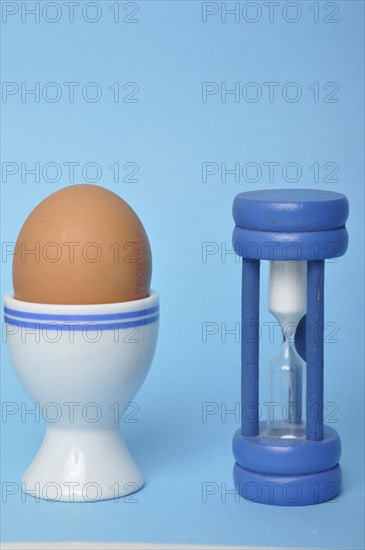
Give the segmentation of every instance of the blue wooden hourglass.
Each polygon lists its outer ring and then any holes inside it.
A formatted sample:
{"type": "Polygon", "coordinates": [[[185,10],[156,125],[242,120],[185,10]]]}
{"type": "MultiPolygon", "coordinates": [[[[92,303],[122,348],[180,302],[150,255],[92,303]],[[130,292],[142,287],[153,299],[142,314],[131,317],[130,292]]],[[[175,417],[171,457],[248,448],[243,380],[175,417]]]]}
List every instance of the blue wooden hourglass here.
{"type": "Polygon", "coordinates": [[[275,189],[240,193],[234,198],[233,215],[236,226],[232,235],[235,252],[242,257],[242,315],[241,428],[234,434],[233,451],[236,462],[234,468],[234,482],[241,496],[257,502],[278,505],[308,505],[330,500],[339,494],[341,486],[341,472],[339,461],[342,447],[337,432],[323,422],[324,314],[324,265],[326,259],[338,257],[345,253],[348,245],[348,235],[345,225],[349,210],[347,198],[343,194],[327,191],[300,189],[275,189]],[[266,421],[260,421],[259,389],[259,309],[260,260],[270,260],[269,309],[279,323],[283,332],[283,343],[278,353],[269,366],[269,395],[264,408],[268,412],[266,421]]]}

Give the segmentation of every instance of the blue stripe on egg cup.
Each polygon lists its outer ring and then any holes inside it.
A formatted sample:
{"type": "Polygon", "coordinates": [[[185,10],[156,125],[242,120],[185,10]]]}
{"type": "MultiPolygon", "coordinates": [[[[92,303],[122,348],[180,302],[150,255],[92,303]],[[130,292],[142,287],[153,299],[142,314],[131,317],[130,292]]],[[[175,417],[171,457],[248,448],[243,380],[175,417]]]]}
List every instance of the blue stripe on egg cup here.
{"type": "Polygon", "coordinates": [[[150,308],[131,312],[124,312],[108,314],[73,315],[51,314],[35,313],[15,310],[4,306],[4,319],[6,323],[22,328],[37,330],[43,329],[52,330],[74,331],[91,330],[108,330],[125,329],[143,326],[153,323],[159,320],[159,305],[150,308]]]}

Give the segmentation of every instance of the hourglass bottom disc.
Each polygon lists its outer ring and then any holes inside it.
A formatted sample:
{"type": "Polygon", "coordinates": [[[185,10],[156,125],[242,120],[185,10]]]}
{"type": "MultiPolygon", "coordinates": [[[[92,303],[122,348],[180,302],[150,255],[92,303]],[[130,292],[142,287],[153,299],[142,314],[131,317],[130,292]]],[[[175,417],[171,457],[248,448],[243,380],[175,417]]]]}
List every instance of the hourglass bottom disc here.
{"type": "Polygon", "coordinates": [[[324,438],[320,441],[311,441],[303,437],[297,438],[275,437],[266,433],[266,422],[260,422],[260,435],[250,437],[244,436],[237,430],[233,438],[233,452],[236,462],[245,469],[274,475],[295,476],[306,475],[332,469],[339,463],[341,454],[341,445],[339,435],[331,426],[324,425],[324,438]]]}
{"type": "Polygon", "coordinates": [[[246,499],[256,502],[264,504],[284,506],[299,506],[316,504],[328,501],[334,499],[339,493],[341,488],[342,476],[340,465],[338,464],[332,469],[316,473],[301,475],[285,476],[256,472],[243,468],[236,463],[234,467],[233,475],[236,488],[240,495],[246,499]]]}
{"type": "Polygon", "coordinates": [[[244,498],[265,504],[293,506],[315,504],[333,499],[339,494],[341,486],[341,470],[339,464],[341,452],[341,445],[338,433],[328,425],[324,425],[324,438],[320,441],[312,441],[302,437],[295,438],[275,437],[266,432],[266,422],[260,422],[260,428],[259,435],[250,437],[241,435],[241,430],[237,430],[233,438],[233,452],[236,463],[234,467],[234,479],[237,490],[244,498]]]}

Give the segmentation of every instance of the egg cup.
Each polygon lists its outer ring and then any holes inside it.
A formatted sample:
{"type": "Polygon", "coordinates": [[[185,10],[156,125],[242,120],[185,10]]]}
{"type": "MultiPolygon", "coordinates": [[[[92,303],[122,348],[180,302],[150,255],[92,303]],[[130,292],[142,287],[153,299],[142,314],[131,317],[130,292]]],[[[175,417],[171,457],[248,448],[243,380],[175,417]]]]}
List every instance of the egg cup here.
{"type": "Polygon", "coordinates": [[[16,300],[11,292],[5,295],[4,303],[7,343],[12,364],[22,385],[39,408],[48,425],[41,448],[26,472],[22,484],[23,491],[41,499],[81,502],[121,497],[139,490],[144,482],[142,474],[130,454],[121,434],[120,421],[124,415],[132,422],[138,422],[138,405],[132,401],[148,373],[157,343],[159,319],[159,297],[153,290],[147,298],[127,302],[91,305],[58,305],[27,302],[16,300]]]}

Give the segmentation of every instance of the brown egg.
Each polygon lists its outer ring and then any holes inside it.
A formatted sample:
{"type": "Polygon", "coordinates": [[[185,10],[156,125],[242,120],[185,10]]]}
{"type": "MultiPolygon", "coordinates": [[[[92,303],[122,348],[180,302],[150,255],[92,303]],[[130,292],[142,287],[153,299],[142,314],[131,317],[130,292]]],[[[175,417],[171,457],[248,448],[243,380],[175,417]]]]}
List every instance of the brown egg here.
{"type": "Polygon", "coordinates": [[[33,210],[25,222],[18,236],[13,262],[13,277],[14,295],[16,299],[31,302],[54,304],[91,304],[121,302],[143,298],[149,295],[151,275],[151,251],[147,235],[141,222],[131,207],[116,194],[106,189],[95,185],[82,184],[66,187],[50,195],[33,210]]]}

